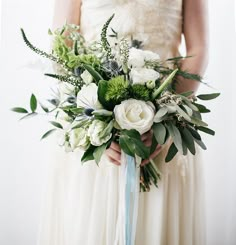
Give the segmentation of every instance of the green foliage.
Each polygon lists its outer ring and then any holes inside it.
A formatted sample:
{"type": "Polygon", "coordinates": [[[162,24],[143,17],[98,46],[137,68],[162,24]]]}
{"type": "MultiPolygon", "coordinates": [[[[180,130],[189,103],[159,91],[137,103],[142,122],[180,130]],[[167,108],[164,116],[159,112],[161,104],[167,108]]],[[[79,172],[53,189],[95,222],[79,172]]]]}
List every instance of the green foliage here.
{"type": "Polygon", "coordinates": [[[149,89],[144,85],[138,84],[133,84],[135,85],[131,85],[129,88],[130,97],[136,99],[140,100],[149,101],[151,98],[151,94],[149,89]]]}
{"type": "Polygon", "coordinates": [[[123,100],[127,98],[128,93],[128,89],[129,83],[128,81],[124,79],[124,76],[118,76],[114,78],[113,78],[107,82],[107,90],[105,95],[105,99],[108,101],[114,101],[115,103],[119,103],[123,100]]]}
{"type": "Polygon", "coordinates": [[[46,138],[58,129],[52,129],[48,131],[41,137],[41,140],[46,138]]]}
{"type": "Polygon", "coordinates": [[[35,111],[37,108],[37,100],[34,94],[32,94],[30,100],[30,107],[32,112],[36,112],[35,111]]]}
{"type": "Polygon", "coordinates": [[[24,114],[29,112],[24,108],[20,107],[15,107],[11,109],[13,111],[19,113],[23,113],[24,114]]]}
{"type": "Polygon", "coordinates": [[[47,58],[55,62],[59,63],[63,63],[62,60],[59,59],[51,54],[49,54],[46,52],[39,49],[32,44],[31,43],[26,36],[26,35],[23,29],[21,27],[21,33],[24,41],[27,46],[34,52],[38,54],[43,57],[47,58]]]}
{"type": "Polygon", "coordinates": [[[107,39],[107,31],[111,21],[112,21],[113,17],[114,19],[115,14],[113,14],[106,22],[103,27],[102,29],[101,36],[101,42],[104,49],[107,53],[107,56],[110,57],[111,55],[111,48],[109,43],[107,39]]]}
{"type": "Polygon", "coordinates": [[[97,84],[100,80],[103,80],[102,76],[91,66],[87,64],[83,64],[83,66],[91,75],[94,79],[97,84]]]}
{"type": "Polygon", "coordinates": [[[219,93],[214,93],[210,94],[202,94],[197,96],[197,98],[201,99],[202,100],[211,100],[216,98],[221,94],[219,93]]]}

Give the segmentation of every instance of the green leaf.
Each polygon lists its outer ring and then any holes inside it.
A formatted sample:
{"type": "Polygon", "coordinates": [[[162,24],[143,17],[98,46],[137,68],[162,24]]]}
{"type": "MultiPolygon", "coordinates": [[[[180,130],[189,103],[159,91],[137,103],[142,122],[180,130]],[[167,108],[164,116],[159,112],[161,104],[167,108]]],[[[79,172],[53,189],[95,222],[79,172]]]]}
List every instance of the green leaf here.
{"type": "Polygon", "coordinates": [[[207,148],[205,144],[200,140],[194,139],[197,144],[204,150],[208,149],[207,148]]]}
{"type": "Polygon", "coordinates": [[[155,151],[158,144],[158,143],[154,135],[153,134],[152,140],[152,144],[150,148],[150,155],[155,151]]]}
{"type": "Polygon", "coordinates": [[[190,121],[191,121],[191,117],[182,109],[176,104],[175,107],[177,111],[185,120],[190,121]]]}
{"type": "Polygon", "coordinates": [[[199,112],[203,113],[207,113],[211,111],[203,105],[196,103],[193,104],[198,108],[199,112]]]}
{"type": "Polygon", "coordinates": [[[178,150],[175,145],[174,142],[173,142],[170,147],[168,151],[167,155],[165,159],[165,162],[168,162],[172,160],[176,154],[177,154],[178,150]]]}
{"type": "Polygon", "coordinates": [[[188,150],[186,145],[184,141],[182,140],[183,154],[183,155],[187,155],[188,150]]]}
{"type": "Polygon", "coordinates": [[[198,131],[190,127],[188,127],[188,129],[194,138],[198,140],[201,140],[201,137],[200,134],[197,132],[198,131]]]}
{"type": "Polygon", "coordinates": [[[32,94],[30,100],[30,107],[32,112],[36,112],[35,111],[37,108],[37,100],[34,94],[32,94]]]}
{"type": "Polygon", "coordinates": [[[28,118],[34,117],[35,116],[39,114],[35,112],[31,112],[33,113],[29,113],[21,118],[19,119],[22,120],[28,118]]]}
{"type": "Polygon", "coordinates": [[[214,136],[215,135],[215,131],[212,130],[206,127],[197,127],[198,129],[199,130],[206,133],[214,136]]]}
{"type": "Polygon", "coordinates": [[[165,143],[166,131],[166,130],[165,126],[161,123],[154,123],[152,129],[153,129],[153,133],[158,143],[162,145],[163,144],[165,143]]]}
{"type": "Polygon", "coordinates": [[[169,133],[172,138],[174,143],[178,150],[179,151],[183,154],[182,142],[182,138],[180,133],[177,127],[172,123],[168,122],[170,123],[166,123],[167,128],[169,133]]]}
{"type": "Polygon", "coordinates": [[[103,105],[103,107],[109,110],[113,110],[114,106],[112,102],[111,101],[109,102],[105,99],[106,97],[106,95],[108,87],[108,81],[102,80],[98,83],[98,98],[99,102],[103,105]]]}
{"type": "Polygon", "coordinates": [[[156,99],[159,94],[163,92],[166,87],[171,83],[178,70],[179,69],[175,69],[164,81],[156,91],[154,91],[152,98],[155,99],[156,99]]]}
{"type": "Polygon", "coordinates": [[[97,83],[101,80],[103,80],[102,76],[90,65],[86,64],[83,64],[83,66],[92,76],[97,83]]]}
{"type": "Polygon", "coordinates": [[[92,145],[89,146],[89,147],[84,153],[81,159],[81,163],[83,163],[90,160],[94,160],[94,158],[93,154],[96,147],[92,145]]]}
{"type": "Polygon", "coordinates": [[[192,135],[188,129],[186,128],[180,128],[181,136],[182,134],[182,139],[191,153],[194,155],[195,155],[196,151],[194,141],[194,139],[192,135]]]}
{"type": "Polygon", "coordinates": [[[122,130],[121,135],[123,135],[123,134],[135,139],[141,140],[141,135],[140,134],[137,130],[133,129],[129,130],[122,130]]]}
{"type": "Polygon", "coordinates": [[[127,154],[134,157],[135,155],[135,147],[134,142],[130,139],[131,138],[125,135],[121,135],[119,139],[119,144],[122,150],[127,154]]]}
{"type": "Polygon", "coordinates": [[[47,137],[52,134],[52,133],[56,131],[56,129],[52,129],[48,131],[41,137],[41,140],[45,139],[47,137]]]}
{"type": "Polygon", "coordinates": [[[187,97],[193,94],[193,91],[189,91],[181,93],[182,96],[187,97]]]}
{"type": "Polygon", "coordinates": [[[150,155],[150,149],[144,145],[144,144],[141,140],[133,139],[134,144],[135,148],[135,151],[136,155],[140,156],[143,159],[148,159],[150,155]]]}
{"type": "Polygon", "coordinates": [[[15,107],[11,109],[13,111],[19,113],[28,113],[28,112],[25,108],[19,107],[15,107]]]}
{"type": "Polygon", "coordinates": [[[58,128],[63,129],[63,126],[59,123],[54,121],[50,121],[50,123],[54,126],[58,128]]]}
{"type": "Polygon", "coordinates": [[[164,107],[162,107],[158,109],[156,114],[155,117],[160,118],[167,114],[168,113],[168,109],[165,105],[164,107]]]}
{"type": "Polygon", "coordinates": [[[97,165],[98,165],[101,159],[101,158],[107,147],[110,142],[109,140],[108,142],[107,142],[104,144],[98,147],[96,147],[93,153],[93,156],[97,165]]]}
{"type": "Polygon", "coordinates": [[[49,109],[40,103],[40,105],[44,112],[48,113],[49,111],[49,109]]]}
{"type": "Polygon", "coordinates": [[[197,98],[201,99],[202,100],[211,100],[216,98],[221,94],[219,93],[214,93],[210,94],[202,94],[197,96],[197,98]]]}
{"type": "Polygon", "coordinates": [[[198,118],[194,117],[191,117],[191,123],[193,123],[195,125],[200,126],[204,126],[202,127],[207,126],[209,125],[198,118]]]}

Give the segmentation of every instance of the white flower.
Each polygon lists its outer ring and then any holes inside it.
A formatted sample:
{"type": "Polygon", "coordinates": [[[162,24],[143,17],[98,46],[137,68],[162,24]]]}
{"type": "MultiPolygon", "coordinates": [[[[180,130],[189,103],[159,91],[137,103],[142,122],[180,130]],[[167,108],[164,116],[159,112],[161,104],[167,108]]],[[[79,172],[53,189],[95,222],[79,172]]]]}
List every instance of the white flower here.
{"type": "Polygon", "coordinates": [[[80,75],[85,84],[87,84],[87,85],[91,83],[92,83],[93,79],[92,75],[86,70],[80,75]]]}
{"type": "Polygon", "coordinates": [[[99,146],[107,142],[112,136],[111,129],[112,131],[113,126],[108,124],[107,123],[100,120],[93,120],[92,124],[89,127],[88,131],[88,135],[90,138],[91,144],[95,146],[99,146]],[[112,127],[109,127],[110,126],[112,127]]]}
{"type": "Polygon", "coordinates": [[[159,54],[153,52],[148,50],[143,50],[143,53],[145,61],[155,61],[160,59],[160,58],[159,54]]]}
{"type": "Polygon", "coordinates": [[[102,106],[98,100],[97,92],[98,88],[96,84],[95,83],[91,83],[87,85],[84,85],[78,93],[77,96],[77,107],[89,108],[96,109],[101,109],[102,107],[102,106]]]}
{"type": "Polygon", "coordinates": [[[154,105],[150,102],[145,102],[140,100],[132,99],[127,99],[129,100],[122,101],[121,104],[115,106],[114,110],[115,118],[117,122],[122,129],[128,129],[126,130],[135,129],[141,134],[142,134],[150,130],[151,127],[153,123],[154,113],[155,113],[155,109],[154,105]]]}
{"type": "Polygon", "coordinates": [[[158,54],[148,50],[144,50],[138,49],[132,47],[129,51],[129,57],[128,64],[131,69],[131,67],[136,68],[141,68],[145,66],[145,61],[159,60],[160,58],[160,56],[158,54]]]}
{"type": "Polygon", "coordinates": [[[133,48],[132,47],[129,51],[129,56],[128,63],[129,67],[134,67],[132,68],[139,67],[143,67],[145,64],[143,53],[143,51],[139,49],[133,48]]]}
{"type": "Polygon", "coordinates": [[[60,82],[58,86],[58,89],[61,102],[62,101],[66,100],[69,96],[73,96],[74,95],[75,87],[72,85],[68,83],[62,82],[60,82]]]}
{"type": "Polygon", "coordinates": [[[89,143],[89,138],[85,129],[81,128],[76,128],[70,132],[70,144],[73,150],[78,147],[84,150],[88,147],[89,143]]]}
{"type": "Polygon", "coordinates": [[[145,85],[146,82],[151,81],[155,81],[159,78],[160,74],[154,70],[153,69],[145,68],[133,68],[132,70],[131,68],[130,76],[133,84],[140,84],[145,85]]]}

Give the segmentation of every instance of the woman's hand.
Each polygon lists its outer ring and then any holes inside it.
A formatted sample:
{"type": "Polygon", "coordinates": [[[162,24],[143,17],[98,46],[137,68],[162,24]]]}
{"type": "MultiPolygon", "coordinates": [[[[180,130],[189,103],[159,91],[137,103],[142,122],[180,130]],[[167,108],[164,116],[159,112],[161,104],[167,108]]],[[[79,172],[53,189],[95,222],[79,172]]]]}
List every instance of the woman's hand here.
{"type": "MultiPolygon", "coordinates": [[[[106,154],[111,162],[116,165],[121,165],[121,149],[118,143],[112,142],[110,146],[106,151],[106,154]]],[[[151,147],[152,143],[153,132],[151,131],[149,131],[141,136],[141,138],[143,142],[147,147],[151,147]]],[[[162,148],[160,145],[157,145],[157,146],[155,150],[150,156],[149,158],[142,161],[141,166],[145,165],[145,164],[149,163],[149,159],[153,159],[154,158],[159,154],[162,148]]]]}

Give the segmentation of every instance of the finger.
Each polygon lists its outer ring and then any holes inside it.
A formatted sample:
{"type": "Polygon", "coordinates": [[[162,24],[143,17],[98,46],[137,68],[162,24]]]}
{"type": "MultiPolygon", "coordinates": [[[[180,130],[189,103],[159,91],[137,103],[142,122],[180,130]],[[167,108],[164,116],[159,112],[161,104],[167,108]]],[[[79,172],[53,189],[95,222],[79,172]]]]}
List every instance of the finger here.
{"type": "Polygon", "coordinates": [[[117,142],[112,142],[110,146],[110,148],[120,153],[121,152],[121,148],[120,148],[119,144],[115,143],[117,142]]]}
{"type": "Polygon", "coordinates": [[[152,144],[152,140],[149,139],[143,142],[145,146],[150,147],[152,144]]]}
{"type": "Polygon", "coordinates": [[[121,165],[121,163],[115,160],[110,158],[111,159],[109,159],[111,163],[116,165],[119,166],[121,165]]]}
{"type": "Polygon", "coordinates": [[[143,141],[147,140],[147,139],[152,137],[152,133],[153,132],[149,131],[148,132],[143,134],[142,136],[141,134],[141,140],[143,141]]]}
{"type": "Polygon", "coordinates": [[[108,157],[116,161],[120,161],[121,159],[121,154],[117,152],[112,149],[110,149],[110,148],[106,150],[106,153],[108,157]]]}

